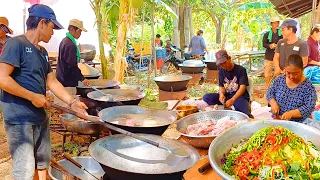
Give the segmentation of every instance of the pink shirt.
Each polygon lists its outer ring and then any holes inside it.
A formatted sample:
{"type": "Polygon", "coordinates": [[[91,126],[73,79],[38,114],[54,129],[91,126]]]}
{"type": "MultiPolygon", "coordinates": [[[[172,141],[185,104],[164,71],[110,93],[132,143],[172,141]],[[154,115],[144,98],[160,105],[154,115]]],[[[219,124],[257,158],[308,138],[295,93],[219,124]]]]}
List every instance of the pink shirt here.
{"type": "MultiPolygon", "coordinates": [[[[319,43],[310,36],[309,37],[307,41],[307,43],[309,47],[309,53],[308,60],[309,62],[313,60],[319,62],[320,60],[319,54],[320,50],[319,47],[319,43]]],[[[309,64],[308,66],[313,66],[309,64]]]]}

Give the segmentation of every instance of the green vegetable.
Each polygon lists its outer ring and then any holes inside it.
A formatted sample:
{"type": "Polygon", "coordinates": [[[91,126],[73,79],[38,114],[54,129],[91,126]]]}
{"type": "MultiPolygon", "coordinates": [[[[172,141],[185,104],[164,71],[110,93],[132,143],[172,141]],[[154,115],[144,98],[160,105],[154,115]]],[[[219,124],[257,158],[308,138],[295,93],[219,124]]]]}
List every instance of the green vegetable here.
{"type": "Polygon", "coordinates": [[[300,164],[298,163],[294,163],[289,166],[291,166],[290,171],[293,172],[298,172],[300,168],[300,164]]]}

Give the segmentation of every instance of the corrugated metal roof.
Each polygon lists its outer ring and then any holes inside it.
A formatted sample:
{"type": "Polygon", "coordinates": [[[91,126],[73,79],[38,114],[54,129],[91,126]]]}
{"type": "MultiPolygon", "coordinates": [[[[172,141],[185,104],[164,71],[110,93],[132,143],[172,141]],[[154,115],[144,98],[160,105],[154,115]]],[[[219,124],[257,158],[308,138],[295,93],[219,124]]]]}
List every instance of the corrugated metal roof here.
{"type": "MultiPolygon", "coordinates": [[[[308,13],[312,11],[312,6],[313,0],[270,0],[270,1],[275,7],[275,8],[280,14],[287,15],[292,18],[296,18],[308,13]]],[[[317,0],[317,5],[319,4],[319,0],[317,0]]]]}

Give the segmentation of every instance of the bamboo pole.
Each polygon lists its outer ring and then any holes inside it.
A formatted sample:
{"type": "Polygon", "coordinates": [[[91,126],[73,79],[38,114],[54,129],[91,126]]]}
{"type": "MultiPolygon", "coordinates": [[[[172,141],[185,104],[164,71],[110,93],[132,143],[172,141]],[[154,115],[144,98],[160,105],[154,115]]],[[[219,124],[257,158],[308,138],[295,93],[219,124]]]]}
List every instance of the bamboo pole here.
{"type": "Polygon", "coordinates": [[[142,12],[143,10],[142,19],[142,27],[141,36],[140,51],[140,56],[139,65],[138,80],[138,84],[140,87],[140,83],[141,69],[142,55],[143,39],[144,29],[145,15],[145,11],[143,7],[142,12]]]}
{"type": "Polygon", "coordinates": [[[155,29],[154,24],[155,23],[154,16],[154,7],[152,4],[150,9],[151,19],[151,24],[152,28],[151,26],[152,32],[152,48],[154,64],[154,73],[156,77],[157,75],[157,71],[156,60],[156,56],[155,41],[154,43],[155,39],[155,34],[154,27],[155,29]]]}

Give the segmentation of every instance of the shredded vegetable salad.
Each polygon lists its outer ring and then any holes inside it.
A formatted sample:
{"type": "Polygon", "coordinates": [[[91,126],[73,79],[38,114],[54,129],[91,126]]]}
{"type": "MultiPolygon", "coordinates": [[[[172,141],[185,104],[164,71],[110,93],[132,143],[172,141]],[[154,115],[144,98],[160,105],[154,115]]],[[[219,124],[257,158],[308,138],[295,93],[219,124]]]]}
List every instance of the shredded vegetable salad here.
{"type": "Polygon", "coordinates": [[[226,154],[222,160],[222,169],[230,175],[239,180],[315,180],[320,180],[320,152],[315,145],[310,142],[307,142],[302,138],[285,128],[281,127],[272,127],[270,126],[259,131],[250,138],[231,148],[230,152],[226,154]]]}

